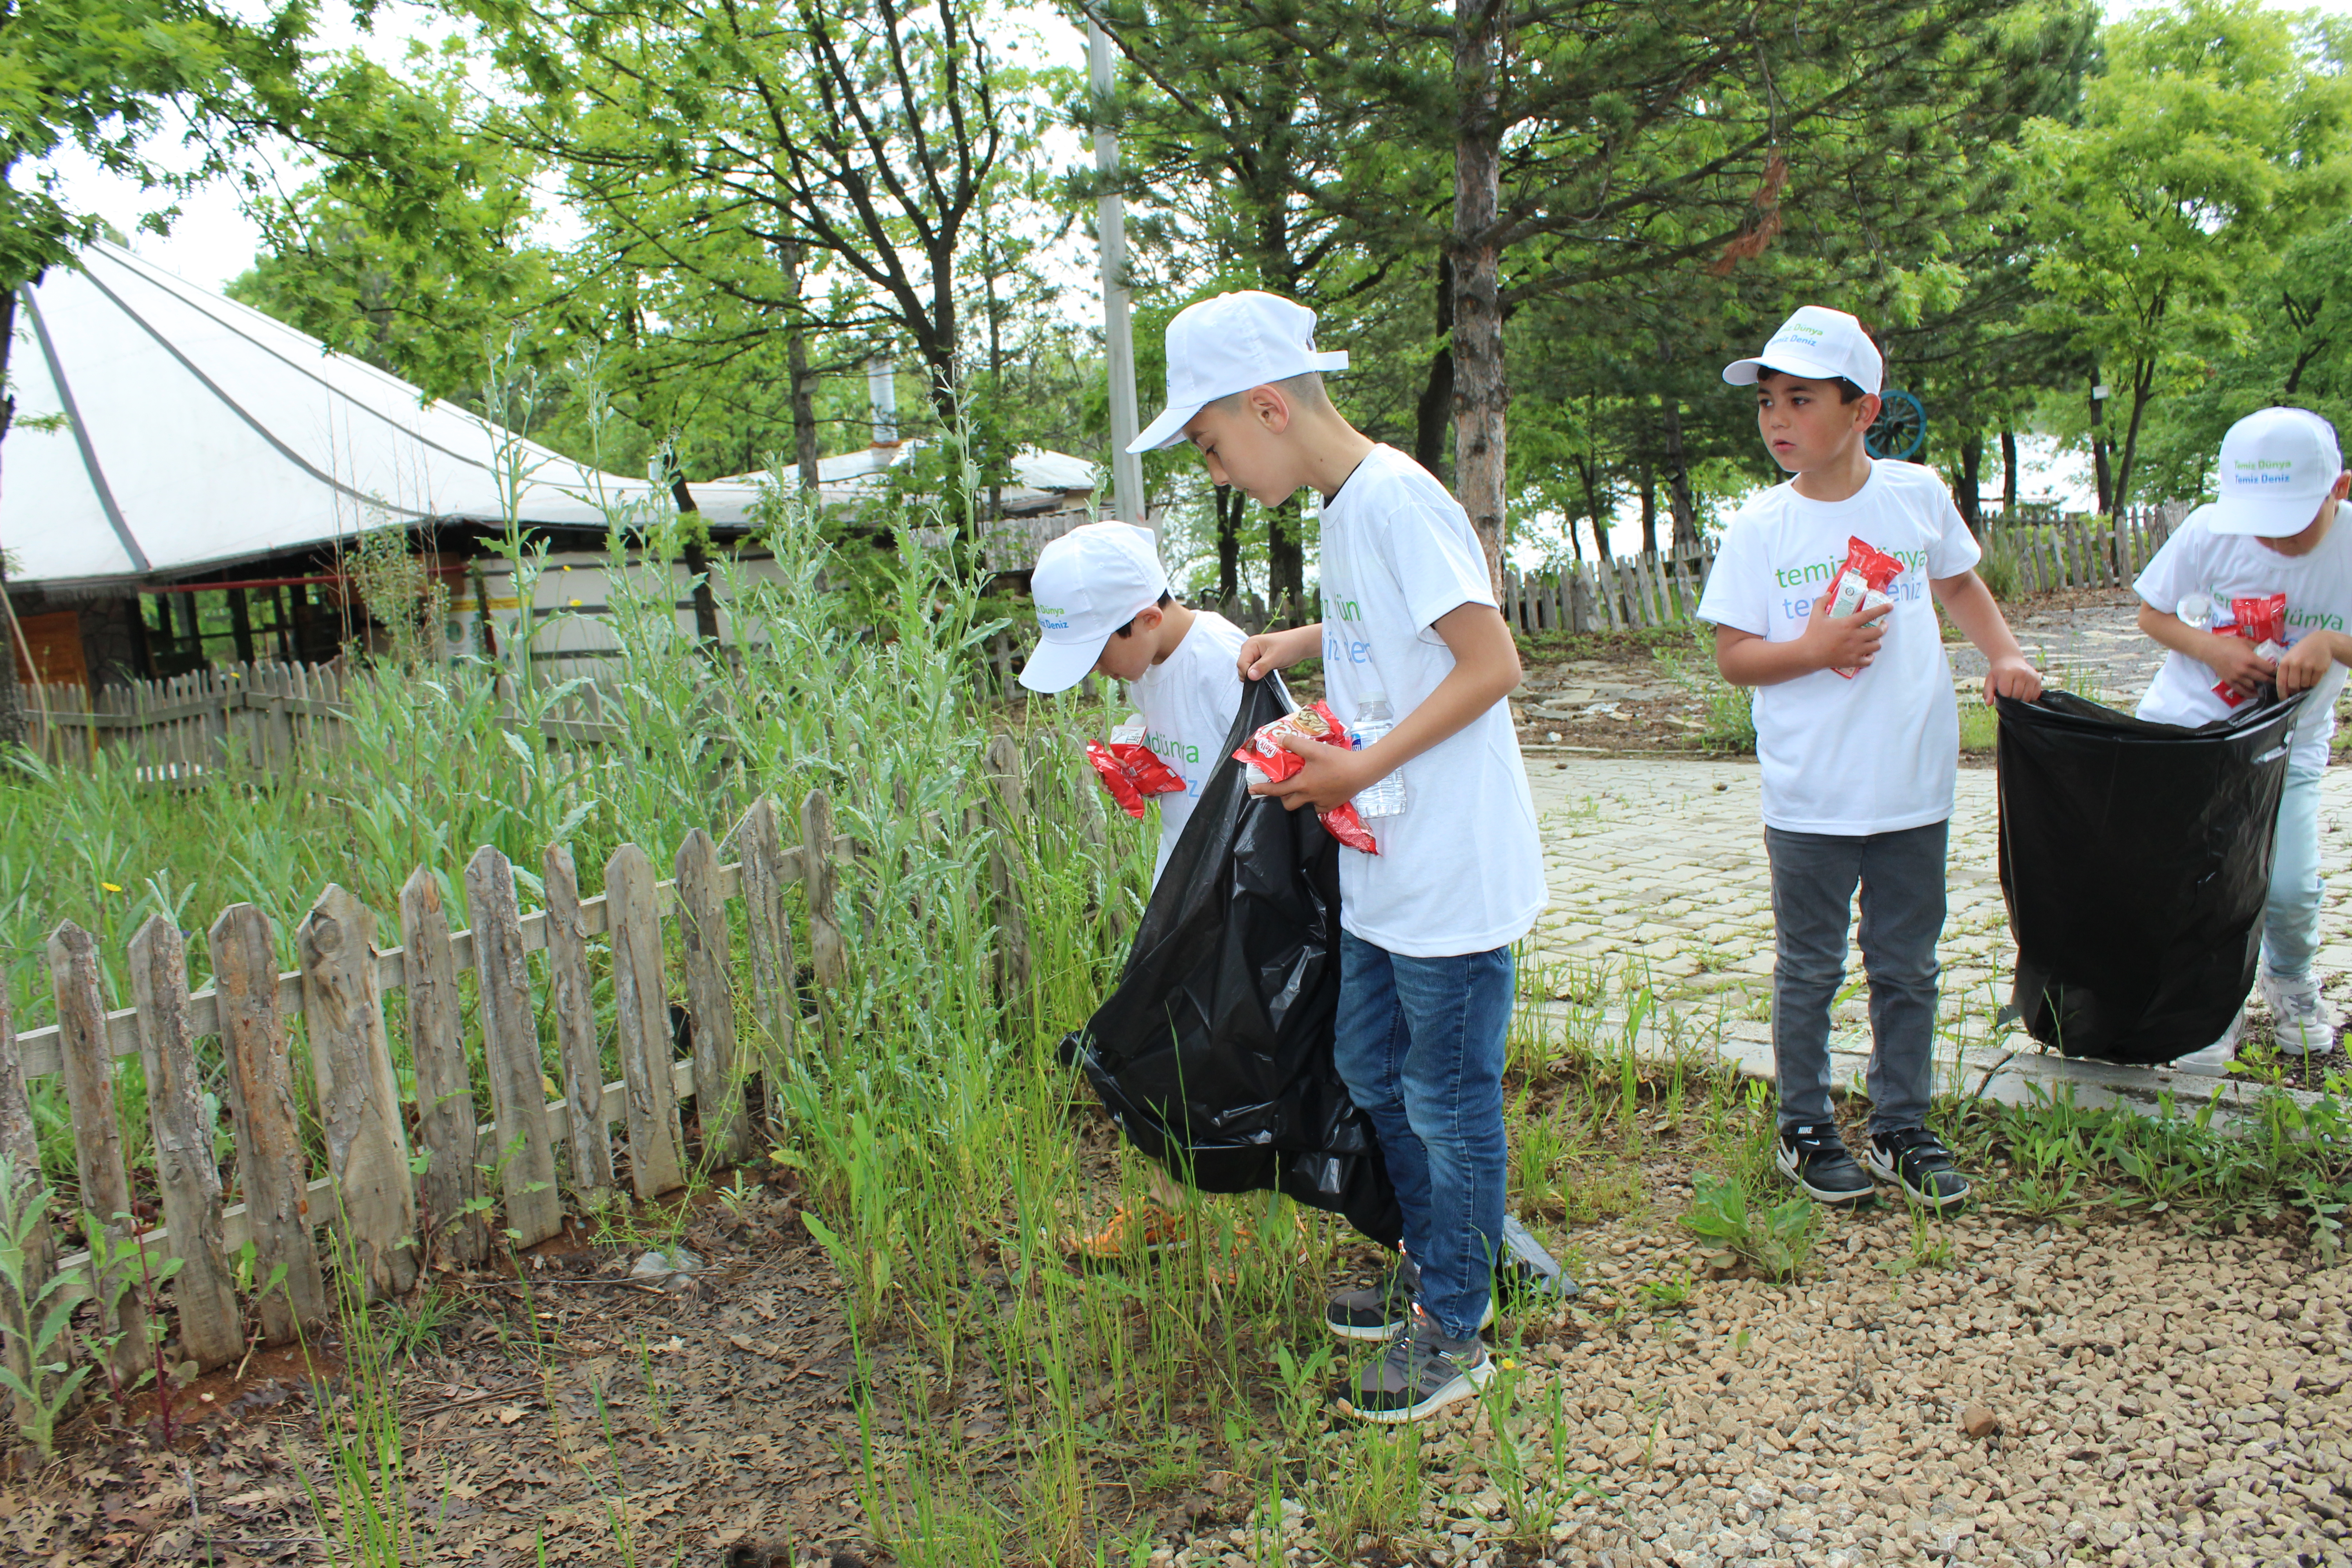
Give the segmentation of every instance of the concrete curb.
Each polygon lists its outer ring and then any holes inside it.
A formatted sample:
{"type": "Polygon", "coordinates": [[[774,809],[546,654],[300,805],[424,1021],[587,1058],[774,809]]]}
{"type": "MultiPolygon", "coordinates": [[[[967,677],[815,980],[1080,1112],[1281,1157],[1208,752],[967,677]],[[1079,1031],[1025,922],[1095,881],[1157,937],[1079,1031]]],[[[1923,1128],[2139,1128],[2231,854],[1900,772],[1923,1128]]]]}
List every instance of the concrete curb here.
{"type": "MultiPolygon", "coordinates": [[[[2005,1038],[2029,1042],[2021,1047],[1992,1045],[1958,1052],[1939,1042],[1934,1054],[1937,1088],[2005,1105],[2029,1105],[2038,1089],[2045,1100],[2071,1088],[2074,1104],[2084,1109],[2116,1108],[2153,1118],[2193,1116],[2210,1102],[2213,1126],[2227,1128],[2255,1120],[2257,1104],[2271,1094],[2283,1094],[2306,1109],[2324,1098],[2315,1091],[2283,1089],[2165,1068],[2144,1068],[2058,1056],[2012,1030],[2005,1038]]],[[[1770,1044],[1727,1037],[1718,1029],[1685,1027],[1681,1037],[1747,1079],[1772,1081],[1777,1076],[1770,1044]]],[[[1871,1054],[1866,1036],[1833,1033],[1832,1040],[1832,1095],[1860,1092],[1871,1054]]],[[[1676,1052],[1654,1018],[1645,1020],[1634,1036],[1636,1055],[1645,1061],[1671,1062],[1676,1052]]],[[[1629,1013],[1611,1007],[1601,1014],[1600,1035],[1608,1039],[1623,1039],[1629,1013]]],[[[1564,1021],[1590,1014],[1549,999],[1533,1006],[1537,1015],[1564,1021]]]]}

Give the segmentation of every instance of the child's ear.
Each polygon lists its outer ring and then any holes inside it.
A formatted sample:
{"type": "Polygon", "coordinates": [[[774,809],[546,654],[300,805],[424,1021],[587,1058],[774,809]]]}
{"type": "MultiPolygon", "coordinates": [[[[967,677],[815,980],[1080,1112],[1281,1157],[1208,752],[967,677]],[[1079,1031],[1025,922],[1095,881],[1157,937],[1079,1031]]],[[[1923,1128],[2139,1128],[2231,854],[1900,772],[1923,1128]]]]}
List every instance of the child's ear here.
{"type": "Polygon", "coordinates": [[[2352,495],[2352,470],[2339,474],[2330,492],[2336,500],[2341,501],[2352,495]]]}
{"type": "Polygon", "coordinates": [[[1255,418],[1270,432],[1278,435],[1286,429],[1291,412],[1281,391],[1270,384],[1251,388],[1247,395],[1247,405],[1255,418]]]}

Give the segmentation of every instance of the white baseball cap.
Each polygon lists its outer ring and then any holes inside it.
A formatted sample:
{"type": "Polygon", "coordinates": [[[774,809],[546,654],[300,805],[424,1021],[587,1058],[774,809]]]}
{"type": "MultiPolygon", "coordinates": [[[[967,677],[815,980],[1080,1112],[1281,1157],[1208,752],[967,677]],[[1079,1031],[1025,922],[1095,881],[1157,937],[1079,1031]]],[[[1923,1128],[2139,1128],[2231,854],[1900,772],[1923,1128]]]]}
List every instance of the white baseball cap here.
{"type": "Polygon", "coordinates": [[[1762,371],[1773,371],[1807,380],[1846,379],[1872,395],[1884,391],[1884,359],[1855,317],[1845,312],[1821,306],[1801,306],[1779,328],[1758,356],[1733,362],[1721,372],[1724,382],[1734,385],[1754,384],[1762,371]]]}
{"type": "Polygon", "coordinates": [[[2216,533],[2282,539],[2310,528],[2344,468],[2336,431],[2326,419],[2305,409],[2269,406],[2237,421],[2225,435],[2220,449],[2217,500],[2200,510],[2208,528],[2216,533]]]}
{"type": "Polygon", "coordinates": [[[1024,687],[1045,694],[1066,689],[1083,679],[1098,660],[1108,638],[1142,609],[1155,605],[1168,588],[1150,531],[1118,521],[1082,525],[1049,542],[1041,552],[1032,574],[1031,592],[1042,637],[1018,678],[1024,687]]]}
{"type": "Polygon", "coordinates": [[[1303,305],[1270,293],[1250,290],[1223,293],[1184,308],[1170,322],[1166,331],[1167,407],[1126,449],[1132,454],[1171,447],[1183,438],[1184,427],[1204,405],[1217,399],[1306,373],[1343,370],[1349,364],[1346,352],[1318,353],[1313,342],[1318,315],[1303,305]]]}

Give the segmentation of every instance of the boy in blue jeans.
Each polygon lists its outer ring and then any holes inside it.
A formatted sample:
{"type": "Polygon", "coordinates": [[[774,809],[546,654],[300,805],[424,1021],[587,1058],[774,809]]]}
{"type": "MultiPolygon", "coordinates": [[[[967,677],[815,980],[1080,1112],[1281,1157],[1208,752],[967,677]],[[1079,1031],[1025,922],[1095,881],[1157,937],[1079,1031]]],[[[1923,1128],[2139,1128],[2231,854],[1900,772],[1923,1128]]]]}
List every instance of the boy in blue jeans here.
{"type": "Polygon", "coordinates": [[[1510,943],[1528,931],[1547,899],[1533,805],[1505,699],[1520,679],[1516,645],[1496,607],[1485,555],[1463,508],[1411,457],[1365,437],[1332,408],[1319,373],[1346,366],[1347,355],[1316,351],[1313,311],[1273,295],[1247,290],[1192,304],[1167,329],[1168,407],[1130,447],[1138,452],[1192,440],[1215,482],[1234,484],[1269,508],[1310,484],[1321,495],[1322,623],[1248,638],[1238,662],[1250,679],[1320,655],[1328,704],[1351,727],[1367,706],[1385,702],[1395,727],[1360,752],[1300,742],[1301,771],[1255,792],[1327,811],[1402,769],[1402,810],[1370,819],[1380,853],[1341,849],[1341,984],[1334,1056],[1342,1079],[1372,1122],[1402,1209],[1404,1260],[1382,1288],[1336,1298],[1327,1321],[1341,1337],[1385,1343],[1381,1355],[1352,1380],[1341,1407],[1362,1419],[1392,1424],[1423,1419],[1477,1391],[1494,1373],[1480,1331],[1492,1320],[1491,1274],[1500,1252],[1507,1162],[1501,1079],[1515,984],[1510,943]]]}
{"type": "Polygon", "coordinates": [[[1818,1202],[1851,1205],[1873,1195],[1872,1173],[1939,1211],[1967,1200],[1969,1184],[1927,1125],[1939,971],[1935,949],[1946,915],[1946,854],[1958,763],[1958,708],[1936,604],[1990,661],[1984,696],[2038,697],[2042,684],[1973,567],[1981,553],[1938,479],[1923,466],[1870,458],[1863,441],[1879,410],[1884,360],[1858,321],[1843,312],[1810,305],[1795,311],[1758,355],[1726,367],[1726,383],[1756,387],[1759,433],[1790,480],[1748,500],[1727,527],[1696,614],[1716,626],[1717,664],[1727,681],[1751,688],[1776,932],[1772,1026],[1779,1085],[1778,1169],[1818,1202]],[[1857,885],[1872,1024],[1870,1175],[1854,1163],[1831,1115],[1829,1033],[1857,885]],[[1883,605],[1832,616],[1831,587],[1854,538],[1903,563],[1883,605]]]}
{"type": "MultiPolygon", "coordinates": [[[[2273,872],[2266,904],[2258,991],[2272,1014],[2278,1049],[2299,1056],[2324,1054],[2335,1047],[2336,1021],[2313,973],[2321,894],[2317,820],[2320,789],[2352,649],[2352,531],[2334,527],[2352,479],[2345,470],[2336,431],[2325,419],[2305,410],[2272,406],[2232,426],[2221,446],[2216,501],[2198,509],[2170,535],[2136,583],[2142,630],[2169,651],[2137,710],[2141,719],[2193,727],[2224,717],[2234,705],[2216,689],[2227,686],[2241,702],[2267,682],[2283,697],[2312,691],[2295,725],[2275,832],[2273,872]],[[2243,638],[2206,629],[2233,598],[2286,595],[2285,650],[2273,663],[2243,638]]],[[[2221,1041],[2172,1065],[2220,1075],[2234,1055],[2242,1013],[2221,1041]]]]}

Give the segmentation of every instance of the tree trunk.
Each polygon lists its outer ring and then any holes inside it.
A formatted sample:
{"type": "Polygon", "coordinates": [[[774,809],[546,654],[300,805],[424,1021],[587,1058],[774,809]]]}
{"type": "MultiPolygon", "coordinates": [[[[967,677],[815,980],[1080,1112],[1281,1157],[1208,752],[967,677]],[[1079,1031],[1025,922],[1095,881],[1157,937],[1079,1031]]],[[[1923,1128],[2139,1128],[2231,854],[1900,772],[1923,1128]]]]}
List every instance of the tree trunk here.
{"type": "MultiPolygon", "coordinates": [[[[23,745],[26,737],[24,704],[17,676],[16,624],[12,603],[8,599],[5,549],[0,549],[0,640],[6,645],[0,647],[0,750],[23,745]]],[[[7,389],[6,371],[17,300],[16,289],[0,290],[0,442],[4,442],[16,408],[15,397],[7,389]]]]}
{"type": "Polygon", "coordinates": [[[2104,400],[2096,395],[2098,372],[2095,365],[2093,370],[2093,392],[2090,418],[2097,506],[2100,512],[2104,514],[2112,512],[2111,497],[2113,493],[2104,417],[2104,400]]]}
{"type": "MultiPolygon", "coordinates": [[[[695,579],[691,597],[698,642],[715,654],[720,641],[715,598],[709,584],[710,563],[709,553],[698,529],[689,528],[683,547],[684,563],[695,579]]],[[[681,474],[672,475],[672,493],[682,516],[698,516],[698,509],[681,474]]]]}
{"type": "Polygon", "coordinates": [[[1286,599],[1294,614],[1304,610],[1304,553],[1299,503],[1295,495],[1279,506],[1267,511],[1268,575],[1268,613],[1276,616],[1286,599]]]}
{"type": "Polygon", "coordinates": [[[1972,430],[1963,437],[1960,447],[1961,467],[1957,489],[1958,509],[1971,534],[1980,536],[1983,531],[1980,490],[1981,465],[1984,444],[1981,431],[1972,430]]]}
{"type": "Polygon", "coordinates": [[[1239,569],[1241,547],[1241,521],[1248,499],[1246,492],[1230,485],[1217,487],[1214,491],[1218,565],[1218,601],[1219,606],[1237,601],[1240,590],[1239,569]]]}
{"type": "MultiPolygon", "coordinates": [[[[1654,471],[1645,461],[1638,467],[1638,480],[1641,502],[1640,523],[1643,548],[1645,552],[1654,552],[1656,546],[1656,488],[1654,471]]],[[[1605,560],[1609,554],[1604,540],[1601,554],[1605,560]]]]}
{"type": "Polygon", "coordinates": [[[1453,64],[1457,102],[1454,208],[1449,248],[1454,274],[1454,353],[1456,491],[1485,552],[1493,586],[1499,598],[1506,533],[1506,419],[1507,395],[1502,331],[1499,234],[1499,131],[1496,81],[1500,61],[1501,0],[1458,0],[1454,12],[1453,64]]]}
{"type": "Polygon", "coordinates": [[[2111,515],[2117,514],[2127,502],[2136,458],[2137,443],[2141,431],[2145,410],[2151,399],[2156,365],[2153,360],[2141,362],[2134,367],[2132,388],[2132,405],[2121,460],[2116,472],[2111,515]]]}
{"type": "Polygon", "coordinates": [[[1444,483],[1449,479],[1444,437],[1453,413],[1454,395],[1454,366],[1451,340],[1454,319],[1454,273],[1450,258],[1440,255],[1437,268],[1437,326],[1438,346],[1429,363],[1424,387],[1416,405],[1414,458],[1444,483]]]}
{"type": "MultiPolygon", "coordinates": [[[[1695,553],[1699,546],[1695,501],[1689,479],[1678,399],[1670,398],[1665,401],[1663,421],[1669,486],[1668,492],[1674,524],[1673,547],[1676,554],[1695,553]]],[[[1645,549],[1655,552],[1654,538],[1645,538],[1645,549]]]]}
{"type": "Polygon", "coordinates": [[[2003,492],[2003,514],[2005,522],[2012,526],[2016,523],[2020,492],[2018,467],[2019,463],[2016,435],[2013,429],[2004,426],[2000,433],[2000,448],[2004,471],[2003,492]]]}
{"type": "MultiPolygon", "coordinates": [[[[813,494],[819,489],[819,445],[804,327],[796,315],[787,326],[786,335],[791,416],[793,428],[795,458],[802,491],[813,494]]],[[[795,305],[801,300],[806,247],[796,241],[782,247],[791,293],[795,305]]]]}

